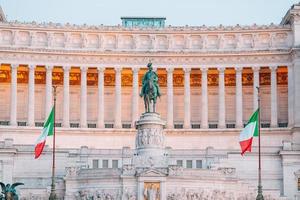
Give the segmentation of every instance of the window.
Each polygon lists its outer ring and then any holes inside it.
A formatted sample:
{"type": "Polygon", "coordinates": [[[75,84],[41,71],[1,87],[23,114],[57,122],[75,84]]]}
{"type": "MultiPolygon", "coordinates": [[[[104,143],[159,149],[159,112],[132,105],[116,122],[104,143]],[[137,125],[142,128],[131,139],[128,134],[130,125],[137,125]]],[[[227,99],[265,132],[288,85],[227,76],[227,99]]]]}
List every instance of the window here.
{"type": "Polygon", "coordinates": [[[298,191],[300,191],[300,178],[298,178],[298,191]]]}
{"type": "Polygon", "coordinates": [[[178,166],[182,167],[183,165],[183,161],[181,160],[177,160],[177,166],[178,166]]]}
{"type": "Polygon", "coordinates": [[[103,160],[102,163],[102,168],[108,168],[108,160],[103,160]]]}
{"type": "Polygon", "coordinates": [[[187,160],[186,163],[186,168],[192,168],[193,166],[192,165],[193,161],[191,160],[187,160]]]}
{"type": "Polygon", "coordinates": [[[202,160],[196,160],[196,168],[202,168],[202,160]]]}
{"type": "Polygon", "coordinates": [[[95,168],[99,168],[99,161],[97,160],[93,160],[92,163],[92,167],[95,168]]]}
{"type": "Polygon", "coordinates": [[[112,160],[112,168],[118,168],[118,160],[112,160]]]}

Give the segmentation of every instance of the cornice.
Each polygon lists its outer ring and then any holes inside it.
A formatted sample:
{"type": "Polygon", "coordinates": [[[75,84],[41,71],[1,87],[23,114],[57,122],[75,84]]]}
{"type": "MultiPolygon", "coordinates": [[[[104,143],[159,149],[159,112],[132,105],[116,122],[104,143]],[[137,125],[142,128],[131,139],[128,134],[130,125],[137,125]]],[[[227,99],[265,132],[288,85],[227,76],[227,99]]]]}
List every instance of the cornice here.
{"type": "Polygon", "coordinates": [[[200,26],[168,26],[160,28],[148,27],[124,27],[120,25],[111,26],[103,25],[86,25],[88,24],[79,25],[67,23],[65,24],[49,22],[50,23],[38,23],[34,21],[30,22],[8,21],[10,22],[0,22],[0,28],[7,29],[20,29],[43,30],[45,31],[50,30],[55,31],[88,32],[145,32],[149,33],[150,32],[156,33],[163,32],[161,33],[178,32],[229,32],[252,31],[276,31],[278,30],[287,31],[291,30],[291,26],[287,24],[285,25],[279,24],[259,25],[255,24],[249,25],[245,25],[225,26],[221,25],[217,26],[208,26],[204,25],[200,26]]]}

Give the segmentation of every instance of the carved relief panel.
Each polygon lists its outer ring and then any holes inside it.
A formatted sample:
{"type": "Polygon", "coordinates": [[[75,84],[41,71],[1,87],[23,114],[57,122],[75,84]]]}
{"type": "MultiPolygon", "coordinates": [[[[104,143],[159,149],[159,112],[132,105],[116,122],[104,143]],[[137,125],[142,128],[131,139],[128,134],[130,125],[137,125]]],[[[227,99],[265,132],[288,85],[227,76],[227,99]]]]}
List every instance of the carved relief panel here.
{"type": "Polygon", "coordinates": [[[74,48],[80,48],[82,45],[82,38],[80,34],[78,33],[74,33],[69,35],[69,39],[67,40],[68,42],[68,46],[74,48]]]}
{"type": "Polygon", "coordinates": [[[217,49],[219,44],[219,39],[218,35],[208,35],[207,37],[207,41],[206,48],[209,49],[217,49]]]}
{"type": "Polygon", "coordinates": [[[168,49],[168,41],[167,36],[163,35],[159,35],[157,36],[156,37],[156,47],[159,49],[164,50],[168,49]]]}
{"type": "Polygon", "coordinates": [[[160,200],[160,183],[158,182],[145,182],[144,185],[144,190],[143,194],[144,196],[144,200],[160,200]]]}
{"type": "Polygon", "coordinates": [[[1,32],[1,42],[3,45],[7,45],[12,44],[13,36],[12,31],[4,30],[2,31],[1,32]]]}
{"type": "Polygon", "coordinates": [[[286,46],[286,45],[288,42],[288,34],[286,33],[276,33],[273,39],[273,46],[276,47],[282,47],[286,46]]]}
{"type": "Polygon", "coordinates": [[[133,49],[134,45],[132,44],[134,44],[133,40],[133,36],[129,35],[123,35],[119,37],[118,48],[123,49],[133,49]]]}
{"type": "Polygon", "coordinates": [[[138,37],[136,43],[136,48],[141,49],[150,49],[152,44],[151,41],[150,36],[148,35],[142,35],[138,37]]]}
{"type": "Polygon", "coordinates": [[[224,35],[222,39],[224,41],[223,48],[228,49],[232,49],[236,48],[236,36],[232,34],[233,35],[224,35]]]}
{"type": "Polygon", "coordinates": [[[84,43],[86,43],[86,47],[89,48],[98,48],[99,46],[99,39],[98,35],[94,34],[87,34],[85,37],[86,40],[88,40],[84,43]]]}
{"type": "Polygon", "coordinates": [[[251,34],[243,34],[241,37],[241,47],[244,48],[252,48],[253,46],[253,39],[251,34]]]}
{"type": "Polygon", "coordinates": [[[53,42],[50,44],[54,47],[64,47],[65,39],[65,35],[62,33],[54,33],[53,36],[54,37],[49,39],[53,42]]]}
{"type": "Polygon", "coordinates": [[[137,146],[137,148],[158,147],[163,148],[164,146],[164,142],[165,138],[163,132],[163,130],[158,128],[146,128],[142,129],[139,129],[138,131],[136,144],[137,146]]]}
{"type": "Polygon", "coordinates": [[[173,36],[172,43],[172,48],[175,49],[184,49],[185,47],[185,40],[183,35],[176,35],[178,36],[173,36]]]}
{"type": "Polygon", "coordinates": [[[270,47],[270,38],[271,38],[269,33],[261,33],[263,34],[255,35],[255,47],[262,48],[266,48],[270,47]]]}
{"type": "Polygon", "coordinates": [[[34,38],[32,42],[34,45],[35,46],[39,47],[43,47],[47,46],[47,33],[43,32],[38,32],[34,34],[34,38]]]}
{"type": "Polygon", "coordinates": [[[190,36],[190,48],[195,50],[197,49],[201,49],[202,47],[202,41],[201,36],[197,35],[192,35],[194,36],[190,36]]]}
{"type": "Polygon", "coordinates": [[[116,47],[116,36],[114,35],[104,35],[103,38],[103,47],[106,49],[115,49],[116,47]]]}
{"type": "Polygon", "coordinates": [[[18,39],[16,44],[22,46],[29,46],[31,41],[30,40],[30,33],[27,31],[20,31],[19,33],[18,31],[17,37],[18,39]]]}

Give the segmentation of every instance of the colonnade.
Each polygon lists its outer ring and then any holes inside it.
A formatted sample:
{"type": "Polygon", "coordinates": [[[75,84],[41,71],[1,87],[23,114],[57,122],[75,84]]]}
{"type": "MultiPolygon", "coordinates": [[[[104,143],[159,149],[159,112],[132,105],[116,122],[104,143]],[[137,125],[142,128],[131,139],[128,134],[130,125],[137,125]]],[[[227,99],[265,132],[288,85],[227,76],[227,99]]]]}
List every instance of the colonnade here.
{"type": "MultiPolygon", "coordinates": [[[[243,116],[242,67],[235,67],[236,88],[235,123],[236,128],[243,128],[243,116]]],[[[208,68],[200,68],[202,76],[201,83],[201,114],[201,128],[205,129],[209,128],[208,117],[208,81],[207,77],[208,68]]],[[[184,117],[183,128],[187,129],[191,129],[191,99],[190,78],[191,68],[183,68],[184,74],[184,117]]],[[[63,90],[63,119],[62,126],[68,128],[70,125],[70,66],[63,66],[64,73],[63,90]]],[[[225,110],[225,68],[221,67],[217,69],[219,73],[218,100],[218,128],[226,128],[225,110]]],[[[122,101],[121,94],[122,89],[121,84],[121,76],[122,68],[116,66],[115,71],[115,95],[114,128],[122,128],[122,123],[121,119],[122,101]]],[[[88,67],[80,66],[81,74],[80,121],[80,128],[87,128],[87,73],[88,67]]],[[[173,118],[174,112],[173,76],[174,68],[166,68],[167,74],[167,128],[174,129],[174,122],[173,118]]],[[[97,67],[98,75],[98,101],[97,128],[105,128],[104,115],[104,73],[105,67],[97,67]]],[[[277,94],[277,66],[270,66],[271,76],[271,127],[278,127],[277,94]]],[[[14,64],[11,67],[11,94],[10,117],[10,125],[17,126],[17,71],[18,65],[14,64]]],[[[34,107],[35,98],[34,91],[34,77],[35,65],[28,65],[29,73],[28,108],[28,117],[27,126],[35,126],[34,107]]],[[[131,119],[133,126],[138,117],[139,86],[138,79],[139,68],[132,68],[133,73],[131,119]]],[[[47,116],[52,106],[52,74],[53,66],[46,66],[46,90],[45,111],[47,116]]],[[[257,88],[259,85],[259,67],[253,67],[253,110],[256,110],[258,106],[257,102],[258,98],[257,88]]]]}

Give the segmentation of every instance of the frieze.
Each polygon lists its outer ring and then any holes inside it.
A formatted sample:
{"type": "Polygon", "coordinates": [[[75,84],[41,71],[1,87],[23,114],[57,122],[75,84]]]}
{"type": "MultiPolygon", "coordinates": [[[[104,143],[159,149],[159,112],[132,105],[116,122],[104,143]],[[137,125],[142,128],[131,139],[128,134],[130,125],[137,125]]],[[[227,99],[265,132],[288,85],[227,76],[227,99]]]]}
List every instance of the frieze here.
{"type": "Polygon", "coordinates": [[[111,73],[105,73],[104,76],[104,85],[107,86],[115,86],[115,75],[111,73]]]}
{"type": "Polygon", "coordinates": [[[173,86],[176,87],[183,87],[184,85],[184,75],[180,74],[173,74],[173,86]]]}
{"type": "Polygon", "coordinates": [[[201,86],[201,82],[202,78],[201,74],[191,74],[190,77],[190,83],[191,87],[197,87],[201,86]]]}
{"type": "Polygon", "coordinates": [[[45,84],[46,82],[46,72],[44,71],[35,71],[35,84],[45,84]]]}
{"type": "Polygon", "coordinates": [[[87,85],[90,86],[97,86],[98,84],[98,74],[96,73],[87,73],[87,85]]]}
{"type": "Polygon", "coordinates": [[[208,86],[218,86],[219,79],[219,75],[217,74],[208,74],[207,77],[208,86]]]}
{"type": "Polygon", "coordinates": [[[271,83],[271,74],[269,73],[260,73],[259,80],[260,78],[260,85],[270,85],[271,83]]]}
{"type": "MultiPolygon", "coordinates": [[[[282,71],[277,73],[277,85],[288,85],[288,72],[282,71]]],[[[0,83],[11,83],[11,74],[9,69],[0,70],[0,83]]],[[[87,73],[87,86],[98,86],[98,73],[87,73]]],[[[35,72],[35,84],[45,84],[46,80],[46,72],[37,70],[35,72]]],[[[269,72],[260,72],[260,85],[271,85],[271,76],[269,72]]],[[[173,74],[173,83],[175,87],[184,87],[184,74],[173,74]]],[[[191,74],[190,81],[191,87],[200,87],[202,78],[201,74],[191,74]]],[[[122,73],[122,87],[132,87],[132,74],[128,73],[122,73]]],[[[242,75],[242,81],[244,86],[253,85],[253,73],[245,72],[242,75]]],[[[80,73],[74,72],[70,72],[70,85],[80,85],[81,78],[80,73]]],[[[113,73],[104,73],[105,86],[114,86],[115,77],[113,73]]],[[[53,72],[53,84],[58,85],[63,85],[63,72],[53,72]]],[[[235,74],[228,73],[230,74],[225,73],[225,86],[235,86],[235,74]]],[[[18,71],[18,83],[28,83],[28,71],[23,71],[18,71]]],[[[218,86],[218,74],[208,74],[208,86],[218,86]]],[[[159,78],[159,83],[161,87],[167,87],[167,74],[158,74],[159,78]]],[[[140,74],[139,84],[141,85],[142,74],[140,74]]]]}
{"type": "Polygon", "coordinates": [[[69,81],[70,85],[80,85],[81,78],[81,74],[79,73],[70,72],[69,75],[69,81]]]}
{"type": "Polygon", "coordinates": [[[52,72],[52,84],[55,85],[63,85],[63,77],[64,79],[63,75],[63,72],[52,72]]]}
{"type": "Polygon", "coordinates": [[[277,76],[277,84],[280,85],[287,85],[288,83],[288,73],[286,72],[281,72],[279,73],[278,71],[277,76]]]}
{"type": "Polygon", "coordinates": [[[248,86],[253,85],[253,73],[243,73],[242,76],[242,85],[244,86],[248,86]]]}
{"type": "Polygon", "coordinates": [[[166,87],[167,85],[167,74],[158,74],[159,80],[158,78],[159,84],[159,86],[162,87],[166,87]]]}
{"type": "MultiPolygon", "coordinates": [[[[288,72],[282,71],[277,73],[277,85],[288,85],[288,72]]],[[[0,83],[11,83],[11,74],[9,69],[0,70],[0,83]]],[[[98,73],[87,73],[87,86],[98,86],[98,73]]],[[[46,80],[46,72],[35,70],[35,84],[45,84],[46,80]]],[[[184,74],[173,74],[173,83],[174,87],[184,87],[184,74]]],[[[253,85],[253,73],[245,72],[242,75],[242,85],[247,86],[253,85]]],[[[271,85],[271,74],[268,72],[260,72],[260,85],[271,85]]],[[[202,77],[201,74],[191,74],[190,81],[191,87],[201,87],[201,81],[202,77]]],[[[113,73],[104,73],[104,80],[105,86],[115,86],[115,77],[113,73]]],[[[132,74],[122,73],[122,87],[132,87],[132,74]]],[[[80,73],[74,72],[70,72],[70,85],[80,85],[81,78],[80,73]]],[[[53,72],[53,84],[58,85],[63,85],[63,72],[53,72]]],[[[229,74],[225,73],[225,86],[235,86],[236,82],[235,78],[235,74],[229,74]]],[[[18,83],[28,83],[28,71],[18,71],[18,83]]],[[[208,86],[218,86],[218,74],[208,74],[208,86]]],[[[161,87],[167,87],[167,74],[158,74],[159,78],[159,83],[161,87]]],[[[139,84],[141,85],[140,79],[142,78],[142,74],[140,74],[139,84]]]]}
{"type": "Polygon", "coordinates": [[[0,70],[0,82],[3,83],[10,83],[11,81],[11,74],[9,70],[0,70]]]}
{"type": "Polygon", "coordinates": [[[133,78],[132,74],[122,74],[121,79],[122,86],[132,86],[133,78]]]}
{"type": "Polygon", "coordinates": [[[28,71],[22,71],[18,70],[17,75],[17,83],[28,83],[28,71]]]}
{"type": "Polygon", "coordinates": [[[225,86],[235,86],[236,84],[236,75],[234,74],[226,74],[225,72],[225,86]]]}

